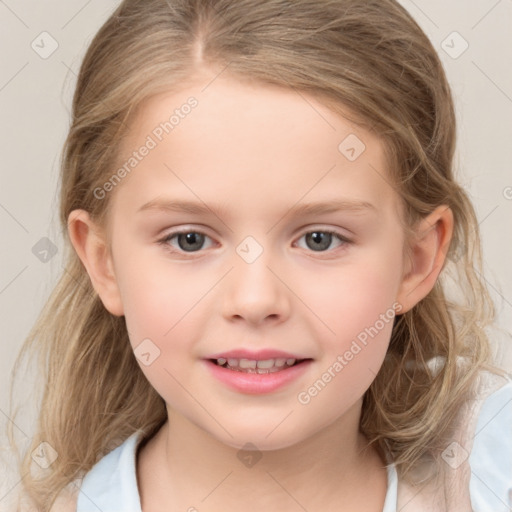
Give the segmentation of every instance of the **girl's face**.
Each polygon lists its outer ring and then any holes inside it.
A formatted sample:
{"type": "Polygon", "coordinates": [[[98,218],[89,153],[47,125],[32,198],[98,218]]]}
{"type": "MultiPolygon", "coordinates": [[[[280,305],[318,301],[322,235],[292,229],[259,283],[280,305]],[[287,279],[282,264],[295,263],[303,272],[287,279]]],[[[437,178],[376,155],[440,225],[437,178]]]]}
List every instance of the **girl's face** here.
{"type": "Polygon", "coordinates": [[[358,421],[362,397],[378,372],[388,347],[394,316],[402,306],[402,278],[405,268],[399,198],[391,184],[380,139],[335,114],[311,97],[275,87],[242,83],[220,76],[208,85],[200,82],[183,92],[157,95],[144,105],[124,142],[119,167],[127,166],[95,194],[112,202],[109,230],[118,302],[110,301],[110,311],[125,317],[131,343],[145,376],[167,403],[169,413],[195,425],[226,444],[239,448],[250,442],[262,449],[284,448],[309,437],[336,421],[358,421]],[[220,367],[210,359],[246,359],[245,366],[270,366],[280,370],[267,374],[241,372],[220,367]],[[290,369],[285,359],[307,360],[290,369]]]}

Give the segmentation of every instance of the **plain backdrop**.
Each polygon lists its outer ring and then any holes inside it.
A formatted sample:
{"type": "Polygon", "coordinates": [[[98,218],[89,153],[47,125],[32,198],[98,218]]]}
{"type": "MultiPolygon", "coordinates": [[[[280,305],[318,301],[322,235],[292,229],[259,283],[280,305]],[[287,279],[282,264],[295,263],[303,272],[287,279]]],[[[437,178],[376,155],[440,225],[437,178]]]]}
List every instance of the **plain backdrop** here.
{"type": "MultiPolygon", "coordinates": [[[[0,0],[0,110],[1,114],[0,139],[0,227],[2,235],[0,277],[0,311],[2,339],[0,349],[0,444],[5,445],[3,433],[8,418],[8,387],[10,372],[19,349],[62,270],[62,241],[58,222],[57,181],[60,155],[68,126],[72,93],[82,57],[93,36],[119,2],[111,0],[0,0]],[[46,238],[55,246],[56,254],[41,255],[41,251],[51,246],[46,238]]],[[[512,0],[401,0],[403,4],[427,33],[441,57],[455,95],[458,121],[457,173],[474,201],[482,233],[485,264],[485,275],[498,309],[498,325],[509,333],[512,328],[512,0]]],[[[30,418],[21,418],[16,427],[27,439],[31,432],[30,418]]],[[[505,366],[512,368],[511,349],[503,343],[500,349],[505,366]]],[[[17,481],[3,492],[7,494],[17,481]]],[[[32,394],[27,381],[27,395],[32,394]]]]}

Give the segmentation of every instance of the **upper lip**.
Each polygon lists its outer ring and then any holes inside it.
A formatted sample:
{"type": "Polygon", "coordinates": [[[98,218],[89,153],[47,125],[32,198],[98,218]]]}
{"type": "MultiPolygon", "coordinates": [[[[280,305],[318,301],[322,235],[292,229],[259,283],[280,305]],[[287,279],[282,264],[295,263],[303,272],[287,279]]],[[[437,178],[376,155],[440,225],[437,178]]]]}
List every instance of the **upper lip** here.
{"type": "Polygon", "coordinates": [[[309,359],[299,355],[286,352],[279,350],[269,349],[265,349],[257,351],[252,351],[245,349],[236,349],[212,355],[206,359],[214,359],[225,358],[256,360],[256,361],[274,359],[280,358],[301,360],[302,359],[309,359]]]}

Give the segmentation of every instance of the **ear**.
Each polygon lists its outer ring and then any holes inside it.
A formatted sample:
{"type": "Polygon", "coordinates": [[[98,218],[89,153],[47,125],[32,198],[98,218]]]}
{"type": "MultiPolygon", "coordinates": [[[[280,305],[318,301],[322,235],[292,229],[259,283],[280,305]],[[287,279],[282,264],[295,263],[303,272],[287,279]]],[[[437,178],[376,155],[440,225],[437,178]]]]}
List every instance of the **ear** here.
{"type": "Polygon", "coordinates": [[[71,242],[77,254],[84,265],[94,287],[106,309],[113,315],[122,316],[124,312],[121,297],[114,272],[112,256],[107,244],[105,234],[90,217],[88,212],[84,210],[73,210],[68,217],[68,231],[71,242]]]}
{"type": "Polygon", "coordinates": [[[453,212],[448,206],[442,205],[437,208],[429,215],[421,220],[415,230],[413,238],[410,243],[409,260],[403,276],[398,295],[397,300],[402,306],[400,314],[405,313],[421,300],[432,290],[445,262],[453,232],[453,212]]]}

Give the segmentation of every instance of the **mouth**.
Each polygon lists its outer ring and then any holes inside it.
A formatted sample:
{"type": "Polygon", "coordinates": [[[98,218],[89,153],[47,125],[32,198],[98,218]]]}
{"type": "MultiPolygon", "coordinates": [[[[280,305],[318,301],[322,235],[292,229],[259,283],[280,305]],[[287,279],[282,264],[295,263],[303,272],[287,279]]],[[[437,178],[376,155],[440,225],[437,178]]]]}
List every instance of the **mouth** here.
{"type": "Polygon", "coordinates": [[[209,359],[209,361],[220,367],[237,372],[255,374],[265,374],[281,372],[293,367],[303,364],[312,359],[276,358],[261,360],[241,358],[228,358],[218,357],[220,358],[209,359]]]}
{"type": "Polygon", "coordinates": [[[240,393],[258,395],[276,392],[290,385],[304,376],[314,360],[300,355],[273,349],[265,349],[257,351],[250,351],[246,349],[238,349],[222,353],[212,354],[204,360],[208,369],[213,377],[227,387],[240,393]]]}

